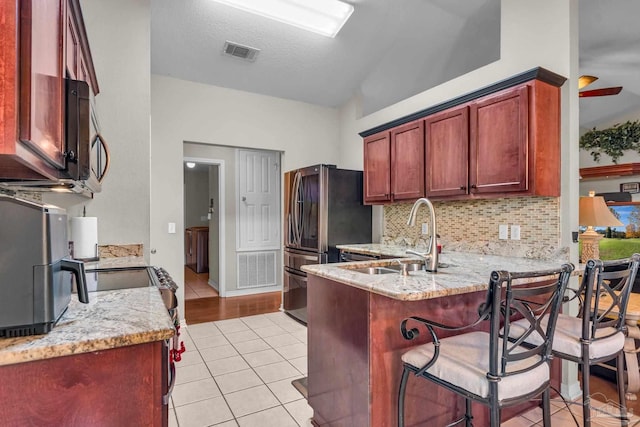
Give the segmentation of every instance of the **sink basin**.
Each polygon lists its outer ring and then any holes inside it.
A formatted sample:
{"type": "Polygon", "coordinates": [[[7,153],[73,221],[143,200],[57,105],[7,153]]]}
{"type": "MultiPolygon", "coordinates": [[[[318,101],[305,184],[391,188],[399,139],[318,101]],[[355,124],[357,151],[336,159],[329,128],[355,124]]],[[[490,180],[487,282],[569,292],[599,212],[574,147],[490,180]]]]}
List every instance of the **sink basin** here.
{"type": "Polygon", "coordinates": [[[373,275],[380,274],[397,274],[398,270],[391,269],[386,267],[363,267],[365,268],[351,269],[348,270],[353,271],[361,273],[373,275]]]}
{"type": "Polygon", "coordinates": [[[397,264],[391,265],[384,267],[385,268],[391,269],[397,272],[404,272],[408,273],[410,272],[423,270],[423,264],[419,263],[404,263],[400,265],[397,264]]]}

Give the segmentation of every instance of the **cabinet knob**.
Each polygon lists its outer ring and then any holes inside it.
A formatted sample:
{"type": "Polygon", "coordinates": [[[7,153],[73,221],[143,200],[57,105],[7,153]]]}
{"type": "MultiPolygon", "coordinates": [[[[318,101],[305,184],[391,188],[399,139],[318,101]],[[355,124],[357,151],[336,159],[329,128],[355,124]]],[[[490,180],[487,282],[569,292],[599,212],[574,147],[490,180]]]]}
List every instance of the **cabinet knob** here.
{"type": "Polygon", "coordinates": [[[460,190],[465,190],[468,188],[466,186],[462,186],[461,185],[460,190]]]}
{"type": "Polygon", "coordinates": [[[474,183],[473,186],[472,184],[470,188],[473,189],[477,189],[477,187],[474,183]]]}

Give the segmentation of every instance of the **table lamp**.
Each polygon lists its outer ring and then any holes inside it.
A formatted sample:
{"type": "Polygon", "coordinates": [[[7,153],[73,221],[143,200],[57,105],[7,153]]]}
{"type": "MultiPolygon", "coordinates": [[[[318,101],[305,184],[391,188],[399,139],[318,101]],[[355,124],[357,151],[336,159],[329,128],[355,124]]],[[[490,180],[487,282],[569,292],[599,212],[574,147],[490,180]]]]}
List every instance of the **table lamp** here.
{"type": "Polygon", "coordinates": [[[579,225],[587,226],[586,231],[579,236],[582,243],[582,253],[581,260],[584,262],[589,259],[599,259],[599,241],[604,237],[593,229],[594,226],[606,227],[619,226],[623,225],[613,214],[609,209],[602,196],[595,196],[592,190],[587,197],[580,197],[579,206],[579,225]]]}

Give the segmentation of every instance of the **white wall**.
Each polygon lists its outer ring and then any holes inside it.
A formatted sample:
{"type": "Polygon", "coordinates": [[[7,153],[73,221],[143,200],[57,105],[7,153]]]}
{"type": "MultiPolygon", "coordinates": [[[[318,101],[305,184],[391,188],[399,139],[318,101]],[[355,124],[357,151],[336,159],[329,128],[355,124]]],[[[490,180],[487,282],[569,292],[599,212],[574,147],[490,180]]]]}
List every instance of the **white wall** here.
{"type": "Polygon", "coordinates": [[[43,200],[67,208],[69,216],[81,215],[83,206],[86,206],[87,216],[98,216],[99,244],[120,244],[143,243],[146,256],[149,250],[150,168],[149,160],[150,148],[149,118],[150,114],[150,0],[81,0],[81,5],[101,94],[96,97],[97,111],[102,132],[111,152],[111,165],[102,186],[103,190],[90,199],[72,195],[44,194],[43,200]]]}
{"type": "MultiPolygon", "coordinates": [[[[184,283],[184,273],[180,255],[183,251],[184,243],[180,235],[166,233],[168,222],[176,222],[178,231],[183,228],[183,191],[182,176],[183,142],[190,142],[282,151],[282,167],[284,171],[316,163],[333,163],[341,166],[339,152],[339,110],[245,92],[153,75],[151,79],[151,226],[151,246],[158,251],[151,256],[151,263],[164,267],[181,287],[178,293],[182,313],[184,299],[182,287],[184,283]]],[[[233,207],[234,187],[227,182],[227,200],[226,239],[234,245],[235,228],[235,216],[231,216],[229,209],[233,207]]],[[[231,280],[235,270],[225,269],[226,280],[231,280]]],[[[233,162],[229,162],[226,166],[228,177],[232,170],[233,162]]],[[[226,253],[230,253],[228,243],[226,253]]]]}

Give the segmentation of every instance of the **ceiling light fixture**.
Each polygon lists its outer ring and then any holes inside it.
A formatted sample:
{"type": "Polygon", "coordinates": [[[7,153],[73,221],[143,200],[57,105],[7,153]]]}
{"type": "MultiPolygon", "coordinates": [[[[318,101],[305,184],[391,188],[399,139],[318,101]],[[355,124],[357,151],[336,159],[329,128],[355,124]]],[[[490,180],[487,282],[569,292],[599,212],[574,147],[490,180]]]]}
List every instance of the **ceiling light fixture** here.
{"type": "Polygon", "coordinates": [[[186,166],[189,168],[195,168],[196,164],[197,163],[193,162],[188,161],[187,163],[186,161],[186,166]]]}
{"type": "Polygon", "coordinates": [[[306,30],[329,37],[335,37],[354,10],[353,6],[338,0],[220,0],[213,0],[219,3],[282,22],[306,30]]]}

